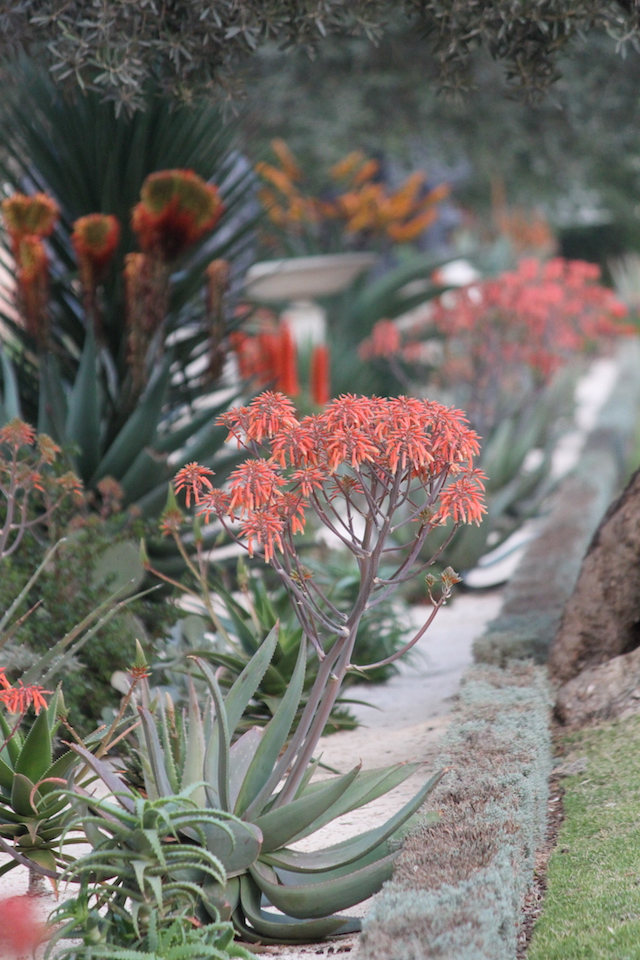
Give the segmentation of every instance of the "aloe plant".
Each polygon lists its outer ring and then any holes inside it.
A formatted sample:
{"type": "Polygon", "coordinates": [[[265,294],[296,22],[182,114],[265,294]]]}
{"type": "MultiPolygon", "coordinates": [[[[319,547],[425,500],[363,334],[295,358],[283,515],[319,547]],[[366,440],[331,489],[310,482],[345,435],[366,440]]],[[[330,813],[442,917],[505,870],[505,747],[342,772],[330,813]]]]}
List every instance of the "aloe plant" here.
{"type": "MultiPolygon", "coordinates": [[[[82,829],[92,849],[68,867],[63,878],[81,883],[79,892],[54,910],[50,922],[59,925],[44,954],[56,958],[126,960],[227,960],[234,958],[250,959],[252,955],[233,942],[233,926],[215,919],[204,927],[195,925],[195,915],[204,893],[192,878],[206,877],[210,883],[223,885],[226,877],[220,860],[203,843],[205,830],[217,831],[230,841],[233,818],[196,807],[188,791],[169,798],[152,800],[138,796],[119,780],[113,800],[92,797],[76,786],[59,793],[73,804],[76,815],[69,826],[82,829]],[[81,939],[81,943],[66,948],[59,945],[64,938],[81,939]]],[[[108,766],[88,754],[96,768],[110,781],[113,777],[108,766]]],[[[73,749],[86,757],[83,747],[73,749]]]]}
{"type": "MultiPolygon", "coordinates": [[[[199,657],[195,661],[210,693],[201,708],[192,683],[185,717],[176,717],[171,704],[150,707],[148,693],[139,705],[138,752],[142,759],[145,790],[150,799],[169,799],[187,789],[197,804],[232,814],[224,830],[203,826],[206,847],[222,861],[227,878],[226,884],[212,883],[202,876],[203,902],[212,917],[231,918],[238,933],[249,942],[292,943],[358,929],[359,921],[338,914],[371,895],[389,878],[400,846],[392,841],[399,828],[416,812],[443,775],[443,770],[433,775],[407,804],[382,826],[313,853],[303,853],[289,847],[337,817],[358,808],[396,787],[421,768],[421,764],[409,763],[363,772],[358,765],[346,774],[310,783],[317,764],[313,763],[291,801],[279,807],[280,783],[273,778],[274,765],[285,748],[304,688],[306,649],[302,643],[290,685],[267,727],[252,727],[232,743],[234,733],[269,666],[279,638],[275,627],[224,698],[212,669],[199,657]],[[262,906],[264,900],[283,913],[275,916],[262,906]]],[[[106,766],[79,747],[73,747],[115,793],[124,787],[106,766]]]]}

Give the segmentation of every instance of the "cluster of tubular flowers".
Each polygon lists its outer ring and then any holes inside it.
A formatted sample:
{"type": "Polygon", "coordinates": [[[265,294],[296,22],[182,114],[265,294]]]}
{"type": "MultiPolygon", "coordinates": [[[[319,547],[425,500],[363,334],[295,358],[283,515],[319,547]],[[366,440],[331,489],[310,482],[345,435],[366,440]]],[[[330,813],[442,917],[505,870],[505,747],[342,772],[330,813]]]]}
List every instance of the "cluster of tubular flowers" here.
{"type": "Polygon", "coordinates": [[[298,231],[306,224],[318,225],[325,221],[336,221],[351,236],[384,236],[396,243],[413,242],[438,218],[438,205],[448,196],[449,188],[444,184],[430,190],[425,187],[425,175],[421,172],[412,173],[398,189],[390,190],[380,181],[380,166],[377,160],[368,158],[360,151],[353,151],[329,169],[331,185],[321,198],[303,191],[304,174],[284,140],[274,140],[271,145],[277,159],[276,164],[258,163],[256,170],[265,183],[258,195],[273,223],[282,228],[298,231]]]}
{"type": "Polygon", "coordinates": [[[167,263],[173,261],[197,242],[216,225],[222,213],[223,208],[218,189],[205,181],[191,170],[164,170],[146,177],[141,192],[141,200],[132,211],[132,226],[143,252],[158,257],[167,263]]]}
{"type": "Polygon", "coordinates": [[[361,345],[361,356],[366,359],[396,354],[411,364],[420,360],[420,342],[436,334],[445,338],[444,363],[439,372],[445,382],[454,378],[471,379],[479,370],[492,368],[494,372],[526,366],[544,383],[572,355],[626,330],[620,321],[628,312],[612,291],[599,283],[600,273],[598,266],[587,262],[557,258],[544,262],[526,257],[516,269],[444,294],[431,302],[420,319],[400,333],[389,321],[380,321],[370,338],[361,345]]]}
{"type": "Polygon", "coordinates": [[[267,562],[273,563],[277,552],[294,554],[293,536],[303,531],[310,510],[347,544],[362,550],[352,518],[357,513],[369,520],[380,533],[399,506],[407,507],[419,528],[447,522],[480,523],[484,512],[482,472],[473,469],[473,459],[479,452],[478,436],[469,427],[462,413],[433,401],[404,397],[387,399],[345,395],[329,403],[321,413],[299,419],[291,401],[281,393],[264,392],[247,406],[236,408],[219,419],[239,445],[254,453],[232,473],[226,490],[215,489],[211,483],[212,471],[194,462],[181,469],[175,477],[176,491],[184,490],[207,520],[214,514],[251,555],[259,548],[267,562]],[[337,520],[338,501],[342,501],[349,521],[337,520]],[[229,525],[236,521],[240,535],[229,525]]]}
{"type": "Polygon", "coordinates": [[[17,193],[1,202],[4,224],[10,239],[12,252],[16,266],[17,296],[19,310],[23,318],[27,332],[36,340],[40,349],[47,349],[50,323],[48,312],[49,290],[49,259],[43,242],[53,231],[59,215],[59,209],[54,200],[43,193],[37,193],[31,196],[17,193]]]}
{"type": "Polygon", "coordinates": [[[0,701],[10,713],[24,715],[31,705],[37,714],[47,706],[44,696],[53,692],[45,689],[36,684],[23,685],[22,681],[18,681],[18,686],[14,685],[9,682],[4,668],[0,668],[0,701]]]}
{"type": "MultiPolygon", "coordinates": [[[[230,337],[231,346],[237,358],[239,373],[242,379],[255,382],[260,387],[272,386],[276,390],[294,398],[301,393],[298,371],[298,359],[296,343],[286,321],[275,322],[264,322],[256,334],[251,334],[241,331],[234,331],[230,337]]],[[[312,349],[310,361],[309,394],[314,405],[323,406],[331,397],[329,347],[325,344],[316,344],[312,349]]]]}

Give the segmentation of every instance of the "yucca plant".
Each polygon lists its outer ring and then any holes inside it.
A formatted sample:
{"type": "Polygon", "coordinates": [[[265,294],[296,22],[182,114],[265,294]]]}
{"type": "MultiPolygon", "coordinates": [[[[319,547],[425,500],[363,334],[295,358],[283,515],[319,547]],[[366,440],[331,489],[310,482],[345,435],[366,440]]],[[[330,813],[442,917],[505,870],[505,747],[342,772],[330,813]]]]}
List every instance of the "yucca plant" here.
{"type": "Polygon", "coordinates": [[[106,477],[113,477],[123,486],[123,504],[135,503],[148,513],[160,509],[166,495],[167,457],[191,446],[190,455],[212,460],[222,447],[222,435],[211,426],[222,397],[203,402],[222,385],[226,333],[235,323],[226,292],[245,268],[255,218],[251,212],[252,177],[231,147],[231,136],[215,109],[204,105],[173,111],[161,98],[150,96],[148,111],[119,119],[92,94],[67,100],[55,94],[48,80],[32,68],[24,67],[20,96],[4,104],[0,136],[0,168],[9,198],[5,201],[6,265],[14,264],[17,304],[4,290],[2,318],[12,337],[4,346],[2,374],[6,415],[25,417],[74,451],[75,465],[85,484],[94,486],[106,477]],[[32,212],[24,216],[25,190],[29,191],[32,212]],[[39,203],[40,218],[30,215],[39,203]],[[135,236],[142,252],[135,254],[135,236]]]}

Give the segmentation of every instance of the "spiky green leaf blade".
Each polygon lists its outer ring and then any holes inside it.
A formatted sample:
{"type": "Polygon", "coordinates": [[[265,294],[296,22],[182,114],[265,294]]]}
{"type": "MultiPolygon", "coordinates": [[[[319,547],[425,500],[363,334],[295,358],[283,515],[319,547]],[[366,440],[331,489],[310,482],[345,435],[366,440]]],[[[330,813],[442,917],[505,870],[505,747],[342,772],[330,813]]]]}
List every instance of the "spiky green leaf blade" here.
{"type": "Polygon", "coordinates": [[[4,388],[3,395],[3,403],[4,411],[7,421],[17,418],[23,419],[22,414],[17,379],[14,367],[4,349],[0,349],[0,361],[2,365],[3,384],[4,388]]]}
{"type": "Polygon", "coordinates": [[[240,882],[240,900],[243,912],[253,928],[264,942],[293,943],[310,942],[341,933],[357,932],[360,928],[360,920],[335,916],[312,920],[301,920],[286,916],[279,916],[261,910],[261,890],[251,877],[243,877],[240,882]]]}
{"type": "Polygon", "coordinates": [[[64,387],[58,366],[56,358],[53,354],[47,353],[40,359],[40,382],[38,420],[37,426],[38,432],[48,434],[58,443],[63,444],[65,440],[65,430],[67,418],[67,403],[64,387]]]}
{"type": "Polygon", "coordinates": [[[171,376],[171,368],[172,356],[168,354],[162,365],[152,378],[144,395],[106,452],[90,481],[92,486],[105,476],[111,476],[120,481],[141,450],[150,443],[156,431],[171,376]]]}
{"type": "Polygon", "coordinates": [[[263,835],[263,850],[270,851],[278,850],[307,828],[332,807],[346,792],[360,772],[360,766],[356,766],[353,770],[344,775],[322,783],[319,790],[310,795],[304,795],[288,804],[269,811],[256,818],[255,823],[261,830],[263,835]]]}
{"type": "Polygon", "coordinates": [[[237,801],[245,778],[257,751],[264,733],[264,727],[253,726],[230,747],[230,776],[229,785],[230,803],[237,814],[237,801]]]}
{"type": "Polygon", "coordinates": [[[275,714],[265,728],[260,744],[250,765],[240,791],[235,810],[236,814],[242,814],[256,798],[268,780],[285,745],[300,702],[303,689],[306,667],[306,644],[303,638],[300,647],[297,662],[287,690],[275,714]]]}
{"type": "Polygon", "coordinates": [[[15,772],[11,792],[11,805],[16,814],[22,818],[37,819],[37,812],[34,808],[30,799],[34,784],[29,778],[19,773],[15,772]]]}
{"type": "Polygon", "coordinates": [[[234,683],[225,700],[225,704],[230,730],[235,730],[249,702],[258,688],[265,674],[273,656],[278,641],[279,625],[276,624],[265,639],[254,656],[234,683]]]}
{"type": "MultiPolygon", "coordinates": [[[[358,808],[387,793],[402,783],[421,768],[419,763],[404,763],[385,768],[360,772],[355,780],[335,803],[307,827],[291,838],[288,842],[295,842],[308,836],[339,816],[358,808]]],[[[312,783],[303,796],[310,799],[318,787],[312,783]]]]}
{"type": "Polygon", "coordinates": [[[250,867],[250,872],[257,885],[270,903],[286,915],[303,919],[324,917],[359,903],[376,893],[385,881],[390,879],[398,852],[394,852],[386,857],[360,869],[329,881],[291,887],[279,883],[275,872],[265,864],[259,862],[250,867]]]}
{"type": "Polygon", "coordinates": [[[319,872],[339,869],[365,857],[377,848],[383,845],[422,805],[427,797],[444,776],[445,771],[441,770],[429,779],[410,801],[405,804],[401,809],[381,826],[317,851],[277,850],[273,854],[263,855],[262,859],[273,866],[291,871],[314,871],[319,872]]]}
{"type": "Polygon", "coordinates": [[[214,730],[215,735],[211,737],[205,757],[205,779],[215,784],[222,809],[232,813],[229,794],[230,748],[230,734],[234,728],[230,726],[224,700],[215,676],[207,664],[201,658],[193,657],[203,674],[212,696],[216,710],[216,716],[214,730]]]}
{"type": "Polygon", "coordinates": [[[80,475],[85,482],[94,474],[100,460],[101,406],[100,388],[98,375],[95,336],[92,325],[89,327],[78,369],[68,403],[68,410],[65,431],[67,441],[77,446],[76,464],[80,475]]]}
{"type": "Polygon", "coordinates": [[[224,824],[228,831],[213,824],[205,824],[203,828],[207,842],[207,849],[216,855],[222,863],[228,878],[244,874],[251,864],[257,861],[262,848],[262,833],[254,824],[233,820],[224,824]]]}
{"type": "Polygon", "coordinates": [[[180,777],[181,789],[188,788],[195,784],[199,784],[191,795],[193,800],[198,806],[206,807],[206,795],[203,783],[206,749],[204,729],[195,686],[189,676],[188,687],[187,735],[184,762],[180,777]]]}
{"type": "Polygon", "coordinates": [[[174,794],[166,769],[164,752],[161,746],[155,719],[148,709],[140,708],[139,713],[142,724],[148,760],[150,764],[154,785],[160,797],[168,797],[174,794]]]}
{"type": "Polygon", "coordinates": [[[13,726],[9,725],[2,711],[0,711],[0,733],[2,736],[2,748],[0,751],[0,758],[3,754],[8,758],[10,766],[13,768],[20,755],[23,741],[19,730],[14,730],[13,726]]]}
{"type": "Polygon", "coordinates": [[[15,766],[16,773],[25,775],[34,783],[41,779],[52,763],[52,736],[46,711],[42,710],[39,714],[24,741],[19,756],[16,761],[15,766]]]}

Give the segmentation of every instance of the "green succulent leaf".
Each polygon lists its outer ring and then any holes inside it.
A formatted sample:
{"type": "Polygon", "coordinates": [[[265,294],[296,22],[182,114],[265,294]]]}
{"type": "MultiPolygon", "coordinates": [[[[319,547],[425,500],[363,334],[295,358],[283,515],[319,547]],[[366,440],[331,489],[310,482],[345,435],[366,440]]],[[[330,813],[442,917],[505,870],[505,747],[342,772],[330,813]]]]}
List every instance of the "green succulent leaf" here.
{"type": "MultiPolygon", "coordinates": [[[[288,842],[295,842],[308,836],[338,817],[362,806],[383,795],[402,783],[421,768],[419,763],[404,763],[381,769],[361,771],[336,802],[308,826],[291,838],[288,842]]],[[[317,790],[322,789],[322,781],[318,784],[311,784],[302,796],[310,799],[317,790]]]]}
{"type": "Polygon", "coordinates": [[[336,916],[310,920],[301,920],[287,916],[279,916],[263,911],[260,904],[262,893],[260,888],[251,877],[243,877],[240,882],[240,899],[244,914],[261,941],[281,944],[309,942],[340,933],[357,932],[360,928],[360,920],[336,916]]]}
{"type": "Polygon", "coordinates": [[[263,850],[270,852],[279,849],[301,834],[314,823],[342,797],[354,782],[360,771],[358,766],[348,773],[321,784],[319,789],[308,796],[304,795],[288,804],[271,810],[256,818],[255,822],[263,834],[263,850]]]}
{"type": "Polygon", "coordinates": [[[24,741],[18,758],[15,763],[15,773],[26,775],[33,783],[41,779],[52,763],[52,733],[49,726],[47,713],[44,709],[39,714],[24,741]]]}
{"type": "Polygon", "coordinates": [[[279,625],[276,624],[260,646],[256,654],[252,658],[233,685],[225,700],[225,705],[230,731],[235,730],[248,704],[255,693],[271,661],[278,642],[279,625]]]}
{"type": "Polygon", "coordinates": [[[85,342],[74,384],[70,395],[65,432],[65,439],[78,446],[77,463],[80,476],[86,480],[94,474],[100,459],[101,407],[100,388],[97,370],[97,360],[94,328],[90,325],[85,338],[85,342]]]}
{"type": "Polygon", "coordinates": [[[7,422],[16,418],[23,419],[19,395],[17,378],[14,367],[4,349],[0,349],[0,361],[2,365],[2,373],[4,389],[3,394],[3,408],[5,417],[7,422]]]}
{"type": "Polygon", "coordinates": [[[260,743],[248,770],[238,797],[235,810],[236,814],[242,814],[256,798],[267,782],[285,745],[299,705],[303,689],[306,665],[306,644],[304,640],[300,644],[297,662],[288,688],[275,714],[264,730],[260,743]]]}
{"type": "Polygon", "coordinates": [[[287,915],[303,919],[324,917],[359,903],[378,891],[383,883],[391,877],[394,862],[399,852],[395,852],[367,866],[328,881],[292,887],[279,882],[276,873],[265,864],[258,862],[250,868],[252,878],[271,904],[287,915]]]}
{"type": "Polygon", "coordinates": [[[30,800],[31,793],[34,785],[32,781],[24,775],[19,773],[14,773],[11,795],[11,805],[16,814],[22,818],[37,819],[37,812],[34,808],[30,800]]]}
{"type": "Polygon", "coordinates": [[[127,470],[141,449],[150,443],[155,433],[170,380],[172,356],[168,353],[162,365],[153,377],[145,394],[116,437],[103,458],[90,481],[92,486],[105,476],[112,476],[119,480],[124,476],[127,470]]]}
{"type": "MultiPolygon", "coordinates": [[[[290,850],[278,850],[271,854],[263,855],[261,859],[273,866],[291,871],[312,871],[319,872],[339,869],[365,857],[385,843],[422,805],[427,797],[444,776],[445,771],[441,770],[431,777],[410,801],[380,827],[367,831],[357,836],[317,851],[309,852],[290,850]]],[[[279,808],[284,811],[287,807],[279,808]]],[[[267,846],[265,837],[265,850],[267,846]]]]}

